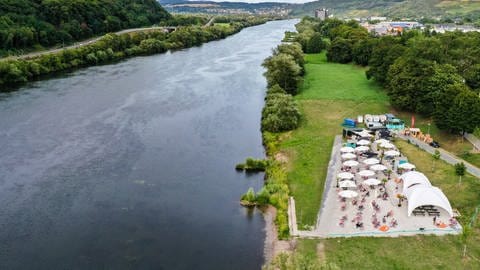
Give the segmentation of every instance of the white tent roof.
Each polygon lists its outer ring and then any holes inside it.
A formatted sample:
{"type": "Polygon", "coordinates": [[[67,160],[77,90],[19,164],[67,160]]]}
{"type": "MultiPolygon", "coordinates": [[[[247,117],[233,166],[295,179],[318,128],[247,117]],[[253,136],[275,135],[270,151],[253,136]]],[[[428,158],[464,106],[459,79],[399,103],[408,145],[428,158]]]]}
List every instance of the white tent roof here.
{"type": "Polygon", "coordinates": [[[410,171],[401,175],[400,177],[403,181],[403,192],[408,198],[409,189],[420,185],[423,186],[431,187],[431,184],[427,177],[422,173],[417,171],[410,171]]]}
{"type": "Polygon", "coordinates": [[[427,205],[433,205],[442,208],[453,218],[453,211],[451,206],[447,198],[444,194],[440,189],[436,187],[428,186],[417,185],[410,188],[412,189],[407,196],[408,204],[408,216],[410,216],[414,209],[420,206],[427,205]]]}

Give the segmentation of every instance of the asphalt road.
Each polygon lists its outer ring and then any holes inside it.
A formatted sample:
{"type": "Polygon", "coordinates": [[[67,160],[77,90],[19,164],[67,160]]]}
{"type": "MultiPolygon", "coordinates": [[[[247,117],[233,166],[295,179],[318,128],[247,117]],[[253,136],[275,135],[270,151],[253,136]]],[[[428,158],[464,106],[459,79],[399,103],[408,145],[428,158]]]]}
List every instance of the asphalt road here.
{"type": "Polygon", "coordinates": [[[468,172],[473,175],[479,178],[480,178],[480,170],[479,168],[472,165],[464,160],[459,158],[451,153],[441,148],[434,148],[429,145],[426,143],[415,138],[406,136],[399,134],[398,137],[404,140],[409,140],[413,143],[419,146],[420,148],[429,153],[434,154],[435,150],[438,150],[440,153],[440,159],[441,159],[448,163],[453,165],[457,163],[463,162],[465,164],[467,171],[468,172]]]}

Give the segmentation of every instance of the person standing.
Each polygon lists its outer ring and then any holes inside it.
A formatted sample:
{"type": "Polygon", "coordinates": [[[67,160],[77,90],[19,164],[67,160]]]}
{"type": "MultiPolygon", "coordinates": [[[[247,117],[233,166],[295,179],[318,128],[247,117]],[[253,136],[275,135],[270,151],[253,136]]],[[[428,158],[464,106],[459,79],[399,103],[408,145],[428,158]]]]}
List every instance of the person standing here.
{"type": "Polygon", "coordinates": [[[436,225],[436,222],[437,216],[434,216],[433,219],[433,224],[436,225]]]}

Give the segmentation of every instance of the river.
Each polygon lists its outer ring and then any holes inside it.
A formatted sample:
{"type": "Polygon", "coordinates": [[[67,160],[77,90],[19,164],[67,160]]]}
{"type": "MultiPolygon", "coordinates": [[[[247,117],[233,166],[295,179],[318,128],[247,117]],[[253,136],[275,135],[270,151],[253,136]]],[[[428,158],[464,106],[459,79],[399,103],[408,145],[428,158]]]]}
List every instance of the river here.
{"type": "Polygon", "coordinates": [[[258,190],[263,184],[263,174],[246,175],[235,171],[234,165],[249,156],[262,158],[264,154],[259,127],[266,84],[261,63],[281,40],[285,30],[293,30],[294,21],[277,21],[245,29],[233,36],[197,47],[170,53],[134,58],[115,64],[86,68],[52,79],[30,83],[14,92],[0,93],[0,269],[259,269],[263,263],[264,221],[260,211],[249,211],[239,205],[239,198],[250,186],[258,190]]]}

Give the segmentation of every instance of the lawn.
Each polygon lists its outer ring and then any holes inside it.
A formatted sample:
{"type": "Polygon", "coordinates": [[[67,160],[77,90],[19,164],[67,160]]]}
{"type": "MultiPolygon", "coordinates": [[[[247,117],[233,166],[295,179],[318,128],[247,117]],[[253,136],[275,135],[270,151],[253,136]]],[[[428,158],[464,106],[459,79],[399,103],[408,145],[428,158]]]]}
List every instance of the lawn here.
{"type": "MultiPolygon", "coordinates": [[[[388,99],[378,86],[366,80],[363,68],[349,65],[326,63],[325,54],[307,55],[305,83],[296,98],[304,116],[299,128],[285,135],[280,148],[289,158],[288,171],[288,179],[291,191],[296,200],[297,216],[300,228],[315,224],[323,191],[327,165],[329,161],[334,136],[340,134],[342,120],[346,117],[354,117],[359,114],[392,112],[410,120],[410,114],[395,111],[389,105],[388,99]]],[[[462,260],[462,244],[459,236],[438,237],[434,236],[400,237],[396,238],[359,238],[322,240],[325,246],[325,255],[328,264],[344,269],[477,269],[480,264],[480,233],[477,225],[469,240],[468,257],[462,260]]],[[[480,187],[479,180],[471,176],[465,176],[460,186],[452,166],[440,161],[436,161],[436,170],[432,172],[432,158],[427,153],[399,140],[398,145],[401,149],[419,169],[431,178],[432,183],[442,188],[451,201],[452,207],[459,209],[466,219],[469,219],[475,207],[480,204],[480,187]]],[[[309,256],[316,256],[316,245],[321,240],[311,240],[301,239],[298,244],[297,252],[309,256]]],[[[419,127],[426,126],[429,120],[416,116],[419,127]]],[[[432,123],[430,128],[431,134],[441,134],[432,123]]]]}
{"type": "Polygon", "coordinates": [[[382,89],[374,81],[366,80],[365,75],[365,69],[357,66],[331,63],[326,62],[325,54],[306,55],[306,70],[309,75],[305,77],[304,85],[300,92],[296,97],[299,100],[319,99],[338,100],[348,100],[370,102],[385,102],[388,98],[382,89]]]}

